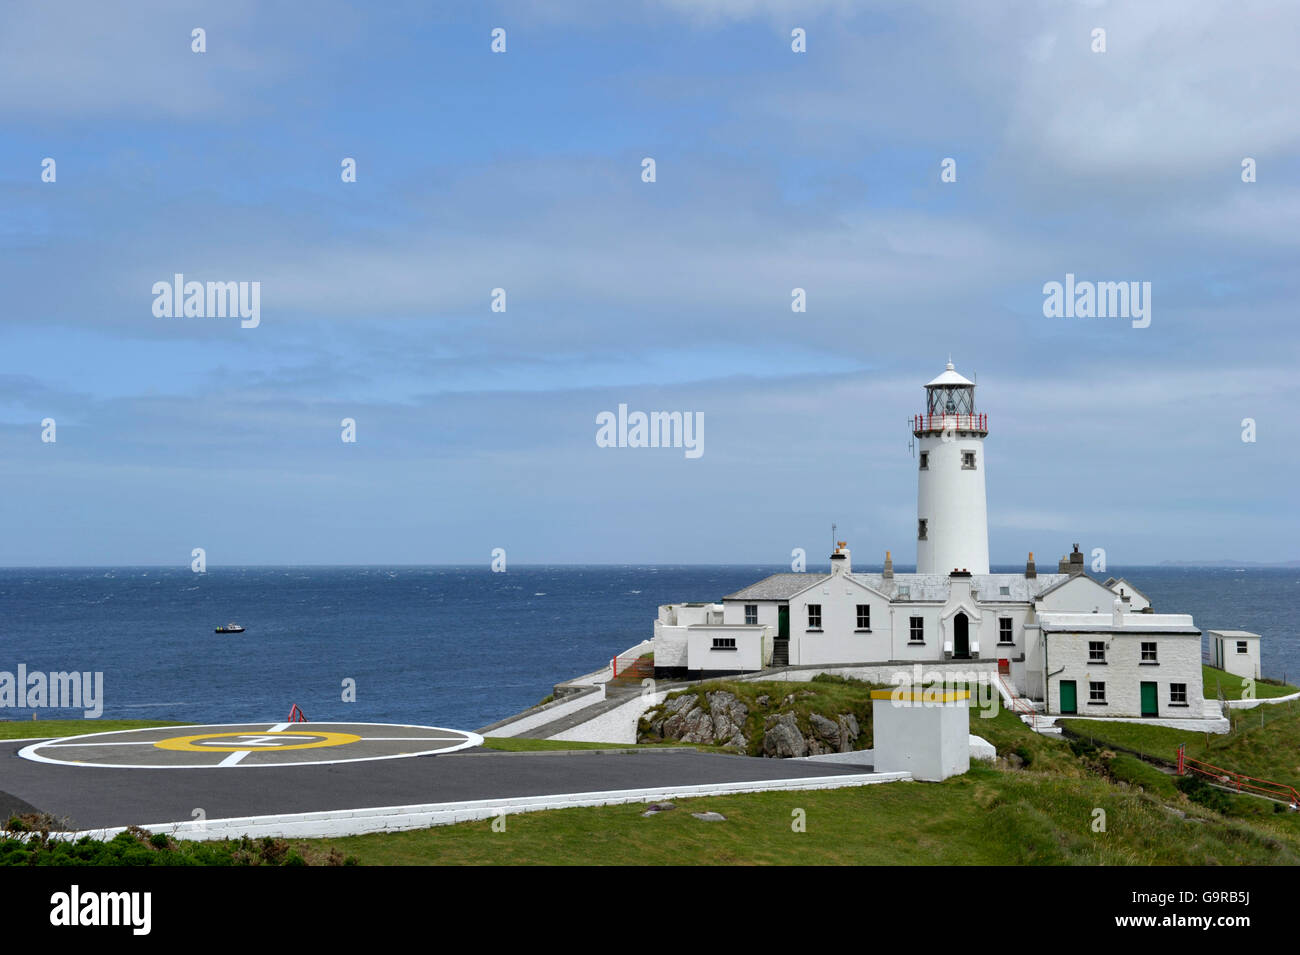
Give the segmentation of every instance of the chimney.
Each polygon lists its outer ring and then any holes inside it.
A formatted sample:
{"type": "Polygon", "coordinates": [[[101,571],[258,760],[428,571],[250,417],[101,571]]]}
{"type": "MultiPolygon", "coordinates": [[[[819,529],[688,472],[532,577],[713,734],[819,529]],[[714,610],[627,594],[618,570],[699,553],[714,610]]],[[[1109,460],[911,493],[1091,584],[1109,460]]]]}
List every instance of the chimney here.
{"type": "Polygon", "coordinates": [[[1036,578],[1036,564],[1035,564],[1033,552],[1029,552],[1025,570],[1025,577],[1028,579],[1036,578]]]}
{"type": "Polygon", "coordinates": [[[894,576],[894,571],[891,552],[887,550],[884,565],[884,569],[882,575],[884,579],[892,579],[894,576]]]}
{"type": "Polygon", "coordinates": [[[1124,626],[1124,610],[1125,612],[1124,602],[1122,598],[1117,597],[1113,602],[1112,623],[1115,628],[1124,626]]]}
{"type": "Polygon", "coordinates": [[[832,574],[847,574],[852,573],[850,551],[845,541],[838,541],[836,544],[836,550],[831,556],[831,564],[832,574]]]}
{"type": "Polygon", "coordinates": [[[1079,545],[1075,543],[1071,554],[1061,559],[1058,566],[1058,573],[1072,575],[1080,575],[1084,573],[1084,565],[1083,556],[1079,549],[1079,545]]]}

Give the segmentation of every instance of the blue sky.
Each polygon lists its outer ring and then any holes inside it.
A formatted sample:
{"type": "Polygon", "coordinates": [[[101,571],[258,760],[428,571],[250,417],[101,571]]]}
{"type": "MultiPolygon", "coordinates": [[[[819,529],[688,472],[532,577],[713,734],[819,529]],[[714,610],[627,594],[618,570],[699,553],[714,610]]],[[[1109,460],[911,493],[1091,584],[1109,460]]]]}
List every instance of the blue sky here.
{"type": "Polygon", "coordinates": [[[1297,560],[1293,478],[1300,465],[1296,403],[1300,140],[1294,4],[1213,2],[952,4],[739,0],[359,5],[135,2],[122,11],[59,1],[8,4],[0,16],[0,273],[6,304],[0,324],[0,565],[183,564],[202,546],[210,563],[487,563],[495,546],[516,562],[783,562],[796,545],[818,558],[834,521],[861,561],[915,558],[915,470],[905,422],[950,354],[991,419],[986,453],[992,561],[1053,560],[1076,540],[1121,565],[1184,559],[1297,560]],[[194,280],[261,282],[262,323],[154,316],[151,285],[178,272],[194,280]],[[1042,285],[1065,277],[1152,283],[1152,321],[1044,318],[1042,285]],[[595,415],[618,407],[704,413],[705,451],[597,448],[595,415]],[[793,287],[807,289],[808,312],[790,312],[793,287]],[[489,51],[492,28],[507,30],[507,53],[489,51]],[[342,158],[357,159],[358,182],[340,181],[342,158]],[[192,28],[207,30],[207,53],[190,52],[192,28]],[[1242,157],[1257,160],[1258,182],[1241,182],[1242,157]],[[807,30],[807,53],[790,51],[792,28],[807,30]],[[340,441],[342,418],[357,420],[356,444],[340,441]],[[939,181],[944,157],[957,160],[957,182],[939,181]],[[57,182],[41,182],[43,158],[57,160],[57,182]],[[507,312],[489,310],[496,287],[507,289],[507,312]],[[640,180],[645,156],[656,159],[657,182],[640,180]],[[1256,419],[1257,441],[1242,442],[1242,418],[1256,419]],[[57,421],[57,442],[40,441],[45,417],[57,421]],[[1106,29],[1106,52],[1091,51],[1093,28],[1106,29]]]}

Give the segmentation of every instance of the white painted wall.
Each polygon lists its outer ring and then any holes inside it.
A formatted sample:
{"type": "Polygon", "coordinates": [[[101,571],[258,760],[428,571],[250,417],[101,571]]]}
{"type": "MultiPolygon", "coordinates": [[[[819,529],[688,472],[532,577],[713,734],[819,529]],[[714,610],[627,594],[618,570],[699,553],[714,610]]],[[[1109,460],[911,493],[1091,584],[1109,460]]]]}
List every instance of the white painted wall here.
{"type": "Polygon", "coordinates": [[[917,573],[949,574],[953,569],[967,569],[973,574],[989,573],[985,481],[986,458],[983,438],[975,435],[954,435],[952,440],[945,441],[940,435],[923,435],[918,441],[918,450],[927,454],[928,466],[925,470],[918,469],[918,497],[917,518],[928,521],[927,540],[917,540],[917,573]],[[962,469],[961,458],[963,451],[975,451],[976,465],[974,469],[962,469]]]}
{"type": "Polygon", "coordinates": [[[835,574],[808,590],[790,598],[790,664],[882,662],[891,660],[892,644],[888,598],[841,574],[835,574]],[[866,604],[870,609],[871,632],[857,632],[857,604],[866,604]],[[820,605],[822,618],[821,632],[809,630],[809,605],[820,605]]]}
{"type": "Polygon", "coordinates": [[[1203,706],[1203,692],[1199,635],[1159,634],[1138,632],[1090,633],[1048,632],[1047,637],[1047,664],[1051,672],[1048,680],[1047,713],[1060,714],[1060,684],[1062,680],[1075,680],[1077,689],[1078,715],[1101,717],[1141,717],[1140,682],[1157,683],[1158,716],[1162,718],[1201,718],[1203,706]],[[1106,705],[1089,704],[1089,683],[1093,681],[1105,682],[1106,705]],[[1187,684],[1187,706],[1177,706],[1170,703],[1170,683],[1187,684]],[[1106,643],[1106,663],[1089,662],[1089,643],[1094,639],[1106,643]],[[1158,662],[1154,665],[1141,663],[1140,644],[1150,641],[1156,642],[1158,662]]]}
{"type": "Polygon", "coordinates": [[[1077,575],[1044,596],[1037,603],[1039,612],[1066,612],[1111,613],[1116,594],[1086,575],[1077,575]]]}
{"type": "Polygon", "coordinates": [[[691,670],[718,671],[750,671],[762,669],[765,659],[770,660],[771,650],[770,628],[762,626],[695,625],[687,629],[687,667],[691,670]],[[735,639],[736,649],[715,649],[712,644],[716,638],[735,639]]]}
{"type": "Polygon", "coordinates": [[[1258,634],[1242,631],[1208,631],[1212,661],[1226,671],[1243,678],[1259,679],[1261,675],[1260,664],[1260,638],[1258,634]],[[1246,653],[1239,652],[1239,643],[1245,643],[1246,653]]]}
{"type": "Polygon", "coordinates": [[[970,728],[969,711],[965,701],[929,706],[916,702],[905,705],[888,700],[873,700],[873,740],[874,768],[881,772],[910,772],[916,780],[938,781],[967,772],[970,764],[970,728]]]}
{"type": "Polygon", "coordinates": [[[620,706],[595,715],[589,720],[548,738],[559,740],[618,743],[635,743],[637,726],[640,717],[651,707],[663,702],[667,695],[667,691],[638,695],[620,706]]]}

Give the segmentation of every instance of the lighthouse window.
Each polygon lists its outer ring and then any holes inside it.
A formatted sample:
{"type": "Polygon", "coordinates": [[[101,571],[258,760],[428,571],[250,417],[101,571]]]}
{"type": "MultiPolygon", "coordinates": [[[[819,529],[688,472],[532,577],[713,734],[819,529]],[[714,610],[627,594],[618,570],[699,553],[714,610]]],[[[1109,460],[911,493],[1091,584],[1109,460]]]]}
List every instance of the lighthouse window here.
{"type": "Polygon", "coordinates": [[[870,630],[870,605],[857,605],[857,630],[870,630]]]}
{"type": "Polygon", "coordinates": [[[808,618],[808,628],[811,630],[820,630],[822,626],[822,616],[821,605],[807,604],[808,618]]]}
{"type": "Polygon", "coordinates": [[[918,540],[927,540],[927,529],[928,521],[925,519],[918,519],[918,540]]]}
{"type": "Polygon", "coordinates": [[[962,451],[962,469],[976,469],[976,455],[975,451],[962,451]]]}
{"type": "Polygon", "coordinates": [[[928,469],[928,452],[921,452],[919,458],[919,469],[924,470],[928,469]]]}
{"type": "Polygon", "coordinates": [[[744,621],[746,625],[758,625],[758,605],[744,605],[744,621]]]}

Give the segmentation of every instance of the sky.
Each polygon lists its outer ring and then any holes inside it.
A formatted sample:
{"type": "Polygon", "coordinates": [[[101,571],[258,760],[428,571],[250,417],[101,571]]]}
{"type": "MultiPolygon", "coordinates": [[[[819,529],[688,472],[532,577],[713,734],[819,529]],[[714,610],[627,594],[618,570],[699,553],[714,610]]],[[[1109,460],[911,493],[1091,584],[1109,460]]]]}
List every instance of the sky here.
{"type": "Polygon", "coordinates": [[[0,566],[187,565],[200,547],[209,565],[488,563],[497,547],[514,563],[785,563],[796,546],[823,563],[834,523],[859,564],[915,560],[916,464],[907,422],[950,357],[990,420],[985,450],[991,562],[1051,564],[1075,542],[1121,566],[1183,559],[1300,559],[1293,485],[1300,466],[1296,379],[1300,174],[1300,7],[1286,2],[849,2],[845,0],[660,0],[361,4],[357,3],[7,2],[0,21],[0,566]],[[1150,283],[1150,322],[1044,315],[1044,285],[1076,280],[1150,283]],[[703,416],[703,449],[600,447],[597,417],[620,407],[703,416]],[[154,283],[259,282],[259,319],[156,315],[154,283]]]}

